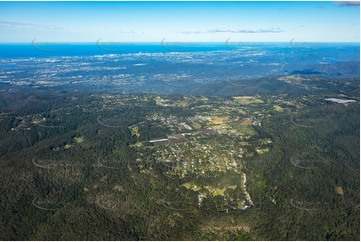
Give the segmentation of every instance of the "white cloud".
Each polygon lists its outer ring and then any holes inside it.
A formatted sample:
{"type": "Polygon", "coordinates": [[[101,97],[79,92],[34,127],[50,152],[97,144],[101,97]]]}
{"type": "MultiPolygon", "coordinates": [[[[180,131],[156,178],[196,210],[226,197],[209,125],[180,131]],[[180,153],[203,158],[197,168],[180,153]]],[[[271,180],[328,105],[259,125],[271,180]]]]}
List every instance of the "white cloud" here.
{"type": "Polygon", "coordinates": [[[226,30],[222,29],[218,29],[203,31],[183,31],[180,33],[185,34],[194,34],[213,33],[278,33],[285,32],[279,28],[272,28],[270,29],[252,29],[234,30],[229,30],[231,29],[226,30]]]}
{"type": "Polygon", "coordinates": [[[360,6],[360,2],[358,1],[337,1],[335,2],[337,5],[344,6],[360,6]]]}
{"type": "Polygon", "coordinates": [[[30,29],[43,30],[64,30],[64,28],[63,27],[48,25],[37,24],[26,22],[22,22],[10,21],[0,20],[0,27],[11,28],[26,29],[26,30],[30,29]]]}

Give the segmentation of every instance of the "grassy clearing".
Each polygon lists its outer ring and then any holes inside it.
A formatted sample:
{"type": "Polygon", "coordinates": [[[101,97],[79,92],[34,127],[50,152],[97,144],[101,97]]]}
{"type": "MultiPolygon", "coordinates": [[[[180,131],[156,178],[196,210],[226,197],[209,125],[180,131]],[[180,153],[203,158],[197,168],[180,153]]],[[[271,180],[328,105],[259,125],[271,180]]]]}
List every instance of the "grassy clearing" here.
{"type": "Polygon", "coordinates": [[[212,118],[211,116],[210,122],[215,125],[220,125],[225,123],[225,121],[226,123],[228,119],[225,117],[213,116],[212,118]]]}
{"type": "Polygon", "coordinates": [[[251,144],[245,141],[242,141],[238,143],[242,146],[250,146],[251,144]]]}
{"type": "Polygon", "coordinates": [[[141,136],[140,135],[139,131],[139,127],[135,126],[134,125],[131,129],[131,134],[137,137],[141,136]]]}
{"type": "Polygon", "coordinates": [[[342,186],[339,186],[335,188],[336,193],[343,196],[344,194],[344,192],[342,186]]]}
{"type": "Polygon", "coordinates": [[[142,147],[143,145],[143,143],[139,141],[138,141],[134,144],[128,146],[131,147],[142,147]]]}
{"type": "Polygon", "coordinates": [[[80,137],[75,137],[74,140],[76,143],[82,143],[84,141],[84,137],[82,136],[78,136],[80,137]]]}
{"type": "Polygon", "coordinates": [[[257,97],[255,96],[236,96],[234,97],[233,98],[233,99],[240,103],[245,105],[250,104],[256,104],[263,103],[263,101],[257,97]]]}
{"type": "Polygon", "coordinates": [[[242,115],[245,115],[247,113],[243,110],[241,109],[237,111],[239,112],[238,113],[242,115]]]}
{"type": "Polygon", "coordinates": [[[196,123],[194,123],[193,126],[194,129],[200,129],[202,126],[200,124],[196,123]]]}
{"type": "Polygon", "coordinates": [[[163,106],[163,103],[161,98],[157,97],[158,98],[155,98],[156,105],[163,106]]]}
{"type": "Polygon", "coordinates": [[[272,142],[272,140],[268,138],[264,139],[261,139],[260,142],[259,140],[260,144],[266,145],[267,144],[271,144],[272,142]]]}
{"type": "Polygon", "coordinates": [[[178,102],[173,105],[176,107],[188,107],[189,105],[189,103],[187,102],[178,102]]]}
{"type": "Polygon", "coordinates": [[[248,118],[244,119],[240,122],[240,125],[245,126],[251,126],[252,124],[252,119],[248,118]]]}
{"type": "Polygon", "coordinates": [[[274,105],[274,110],[278,112],[283,112],[283,108],[278,105],[274,105]]]}
{"type": "Polygon", "coordinates": [[[263,154],[269,152],[269,149],[267,148],[256,148],[256,152],[259,154],[263,154]]]}
{"type": "Polygon", "coordinates": [[[237,185],[227,185],[229,186],[222,187],[222,188],[214,186],[206,186],[207,189],[215,196],[224,196],[225,191],[228,189],[232,189],[232,190],[236,189],[237,185]]]}
{"type": "Polygon", "coordinates": [[[249,136],[250,137],[257,134],[258,133],[249,126],[241,126],[241,127],[237,129],[240,136],[241,135],[247,137],[249,136]]]}
{"type": "Polygon", "coordinates": [[[182,186],[188,189],[190,189],[196,192],[200,190],[202,188],[198,186],[193,182],[187,182],[183,184],[182,185],[182,186]]]}

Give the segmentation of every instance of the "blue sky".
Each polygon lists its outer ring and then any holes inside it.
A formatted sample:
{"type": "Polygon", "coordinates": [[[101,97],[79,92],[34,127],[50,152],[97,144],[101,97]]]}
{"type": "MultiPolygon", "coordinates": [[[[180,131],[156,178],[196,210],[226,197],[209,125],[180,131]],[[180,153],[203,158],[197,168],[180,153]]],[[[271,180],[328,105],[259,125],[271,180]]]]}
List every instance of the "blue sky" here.
{"type": "Polygon", "coordinates": [[[223,42],[228,39],[232,41],[279,42],[287,42],[291,40],[307,42],[359,42],[360,36],[360,7],[353,4],[336,2],[0,2],[0,42],[30,42],[36,38],[38,41],[65,42],[94,42],[101,38],[104,41],[135,42],[159,42],[165,38],[169,41],[198,42],[223,42]]]}

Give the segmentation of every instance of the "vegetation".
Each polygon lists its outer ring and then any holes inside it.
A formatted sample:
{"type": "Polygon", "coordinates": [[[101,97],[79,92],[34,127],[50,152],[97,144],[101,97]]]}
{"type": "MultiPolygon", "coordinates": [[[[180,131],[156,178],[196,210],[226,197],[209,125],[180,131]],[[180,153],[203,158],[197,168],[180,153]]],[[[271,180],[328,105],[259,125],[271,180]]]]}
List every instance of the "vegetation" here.
{"type": "MultiPolygon", "coordinates": [[[[227,97],[217,97],[139,94],[76,94],[68,95],[58,94],[55,100],[39,94],[31,108],[24,103],[9,110],[2,109],[0,116],[0,239],[5,240],[359,240],[359,196],[359,134],[359,103],[341,104],[325,102],[326,96],[314,95],[304,96],[268,95],[227,97]],[[149,141],[156,139],[169,139],[167,144],[153,145],[149,141]]],[[[22,100],[30,100],[25,95],[22,100]]]]}

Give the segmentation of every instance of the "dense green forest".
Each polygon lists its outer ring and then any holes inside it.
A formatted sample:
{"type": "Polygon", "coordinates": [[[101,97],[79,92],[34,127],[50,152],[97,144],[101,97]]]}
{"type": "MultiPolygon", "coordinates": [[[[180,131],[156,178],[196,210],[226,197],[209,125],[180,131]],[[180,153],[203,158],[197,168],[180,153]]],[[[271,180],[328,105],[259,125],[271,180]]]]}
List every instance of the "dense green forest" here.
{"type": "MultiPolygon", "coordinates": [[[[245,132],[252,128],[254,133],[229,140],[231,136],[202,133],[200,141],[206,144],[209,139],[213,142],[247,143],[242,160],[242,170],[247,176],[247,189],[255,205],[247,209],[217,209],[224,199],[221,195],[206,200],[199,206],[198,191],[185,188],[184,183],[191,179],[201,179],[193,174],[183,177],[168,174],[174,169],[165,163],[157,162],[153,154],[166,148],[152,146],[148,140],[165,137],[171,133],[169,126],[160,125],[171,121],[156,118],[160,114],[164,117],[180,117],[185,120],[198,115],[194,106],[206,114],[216,113],[232,101],[231,97],[212,97],[205,106],[200,100],[205,97],[192,97],[193,104],[182,108],[184,97],[175,95],[161,96],[178,105],[157,105],[157,94],[102,95],[78,94],[67,95],[59,93],[51,97],[45,95],[17,96],[13,106],[0,110],[0,239],[5,240],[359,240],[360,235],[359,158],[360,116],[359,102],[345,105],[325,102],[319,97],[287,97],[297,101],[297,105],[287,107],[288,99],[280,104],[285,111],[279,112],[273,110],[274,103],[241,104],[242,111],[247,107],[255,113],[253,121],[264,110],[271,110],[261,121],[260,125],[250,124],[245,132]],[[273,144],[264,146],[270,151],[258,154],[256,148],[263,139],[270,139],[273,144]],[[139,127],[140,136],[130,132],[136,123],[139,127]],[[134,144],[143,144],[139,148],[134,144]]],[[[234,183],[236,190],[227,190],[223,193],[230,196],[242,196],[238,173],[228,173],[227,182],[234,183]]],[[[206,185],[225,182],[225,177],[210,174],[201,181],[206,185]]],[[[244,113],[231,111],[229,116],[237,120],[248,120],[244,113]]],[[[217,149],[225,149],[226,145],[217,149]]]]}
{"type": "Polygon", "coordinates": [[[347,107],[340,105],[332,105],[325,107],[314,107],[296,114],[296,118],[307,127],[297,126],[290,122],[292,115],[280,115],[264,122],[265,131],[272,135],[274,146],[271,152],[264,155],[250,164],[247,168],[254,178],[254,183],[251,184],[251,191],[259,197],[259,211],[257,215],[261,217],[257,223],[256,230],[262,238],[288,240],[358,240],[360,219],[359,214],[359,185],[359,170],[360,166],[359,153],[359,105],[351,105],[347,107]],[[264,185],[259,181],[264,181],[264,185]]]}

